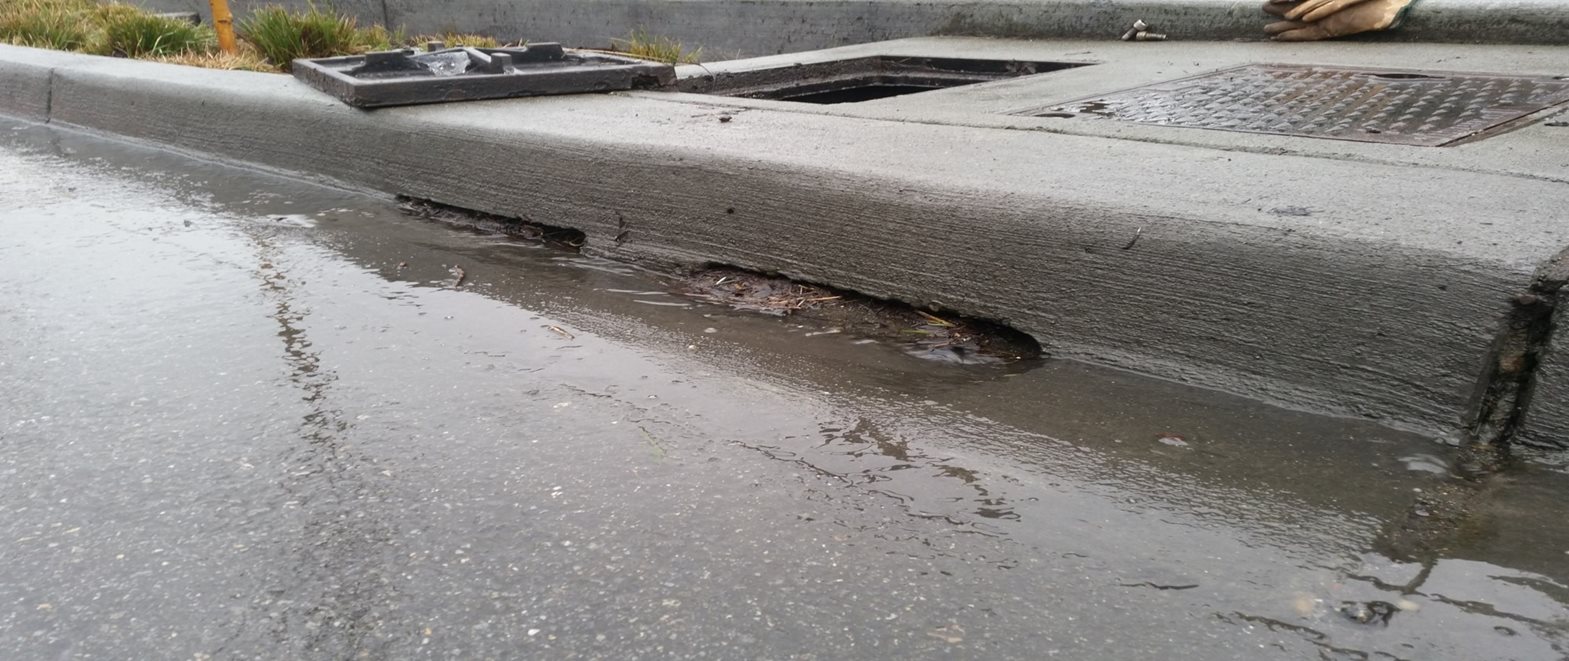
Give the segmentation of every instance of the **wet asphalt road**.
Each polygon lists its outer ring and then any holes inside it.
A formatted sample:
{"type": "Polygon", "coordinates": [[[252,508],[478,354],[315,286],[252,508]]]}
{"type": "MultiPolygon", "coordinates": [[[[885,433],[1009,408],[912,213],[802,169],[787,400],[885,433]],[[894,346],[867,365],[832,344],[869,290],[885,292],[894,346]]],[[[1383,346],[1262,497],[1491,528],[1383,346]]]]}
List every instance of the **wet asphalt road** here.
{"type": "Polygon", "coordinates": [[[1069,362],[982,367],[939,364],[824,328],[730,312],[670,295],[659,276],[599,260],[406,218],[388,201],[39,127],[0,125],[0,609],[0,659],[694,658],[1555,659],[1569,655],[1569,477],[1547,465],[1525,465],[1496,483],[1439,557],[1393,559],[1382,548],[1417,496],[1447,477],[1447,446],[1364,422],[1320,418],[1069,362]],[[1360,624],[1340,612],[1369,604],[1391,616],[1360,624]]]}

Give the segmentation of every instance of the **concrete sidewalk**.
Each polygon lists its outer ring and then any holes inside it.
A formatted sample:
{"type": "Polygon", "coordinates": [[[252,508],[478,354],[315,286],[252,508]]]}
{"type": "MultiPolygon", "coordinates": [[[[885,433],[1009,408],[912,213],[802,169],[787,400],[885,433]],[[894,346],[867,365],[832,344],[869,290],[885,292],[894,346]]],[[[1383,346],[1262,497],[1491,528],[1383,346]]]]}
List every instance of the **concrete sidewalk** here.
{"type": "MultiPolygon", "coordinates": [[[[508,40],[556,41],[577,46],[602,47],[637,30],[682,41],[690,48],[704,48],[707,59],[792,52],[911,37],[950,35],[1017,38],[1115,39],[1135,20],[1142,19],[1175,40],[1263,40],[1263,25],[1272,20],[1259,11],[1263,0],[1012,0],[977,2],[970,0],[611,0],[464,0],[436,3],[413,0],[340,0],[331,5],[366,22],[404,28],[412,34],[429,34],[452,30],[485,34],[508,40]]],[[[1569,44],[1569,3],[1553,0],[1422,0],[1411,12],[1400,31],[1363,38],[1377,40],[1466,43],[1569,44]]],[[[199,12],[210,19],[206,0],[143,0],[138,3],[163,10],[199,12]]],[[[305,9],[308,0],[240,0],[230,3],[238,17],[263,4],[305,9]]]]}
{"type": "MultiPolygon", "coordinates": [[[[1015,42],[935,39],[870,45],[837,53],[987,51],[1020,59],[1076,58],[1097,65],[1025,78],[857,104],[820,106],[671,93],[558,97],[360,112],[282,76],[213,71],[15,48],[0,48],[0,113],[116,134],[205,155],[331,178],[334,182],[582,229],[592,252],[644,262],[732,264],[1004,321],[1034,335],[1055,356],[1118,366],[1309,410],[1367,417],[1437,435],[1458,435],[1500,376],[1499,342],[1522,317],[1522,295],[1553,301],[1559,280],[1538,276],[1569,243],[1569,224],[1555,222],[1569,206],[1569,130],[1539,124],[1453,148],[1404,147],[997,114],[1024,104],[1046,104],[1254,60],[1427,67],[1443,52],[1446,69],[1569,75],[1569,48],[1471,48],[1418,45],[1128,44],[1117,42],[1015,42]]],[[[1526,349],[1547,360],[1521,441],[1562,446],[1569,416],[1569,375],[1541,340],[1526,349]]],[[[1513,396],[1502,415],[1518,416],[1513,396]]]]}

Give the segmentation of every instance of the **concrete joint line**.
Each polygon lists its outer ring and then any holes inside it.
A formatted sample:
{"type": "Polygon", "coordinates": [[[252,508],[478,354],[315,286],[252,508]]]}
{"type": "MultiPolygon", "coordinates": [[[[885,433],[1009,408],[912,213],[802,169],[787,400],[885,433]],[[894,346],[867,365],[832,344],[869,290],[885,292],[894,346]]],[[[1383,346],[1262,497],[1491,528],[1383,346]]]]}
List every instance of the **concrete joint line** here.
{"type": "Polygon", "coordinates": [[[43,121],[44,124],[50,124],[53,119],[53,108],[54,94],[57,78],[57,69],[51,66],[48,70],[45,99],[45,105],[43,121]]]}

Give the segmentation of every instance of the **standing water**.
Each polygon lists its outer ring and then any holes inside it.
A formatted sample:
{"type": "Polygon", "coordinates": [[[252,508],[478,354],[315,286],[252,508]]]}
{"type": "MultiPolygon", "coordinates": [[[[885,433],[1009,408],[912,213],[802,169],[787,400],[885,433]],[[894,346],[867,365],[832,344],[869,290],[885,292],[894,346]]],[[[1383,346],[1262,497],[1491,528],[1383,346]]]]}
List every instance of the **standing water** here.
{"type": "Polygon", "coordinates": [[[854,658],[1557,659],[1569,644],[1569,480],[1548,466],[1525,466],[1476,493],[1463,518],[1405,542],[1425,495],[1454,486],[1446,445],[1365,422],[1312,416],[1063,360],[963,366],[915,359],[899,348],[800,320],[747,314],[681,296],[659,275],[510,238],[456,229],[400,214],[395,202],[39,127],[16,125],[0,141],[0,562],[0,658],[854,658]]]}

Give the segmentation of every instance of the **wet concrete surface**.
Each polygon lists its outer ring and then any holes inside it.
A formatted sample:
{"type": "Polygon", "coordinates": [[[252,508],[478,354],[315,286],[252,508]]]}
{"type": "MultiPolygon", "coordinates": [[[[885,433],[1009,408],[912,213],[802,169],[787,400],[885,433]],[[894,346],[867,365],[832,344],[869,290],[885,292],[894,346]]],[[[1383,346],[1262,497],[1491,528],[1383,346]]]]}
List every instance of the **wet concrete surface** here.
{"type": "Polygon", "coordinates": [[[667,280],[632,267],[402,216],[393,202],[40,127],[5,125],[0,147],[0,525],[0,658],[1239,658],[1557,659],[1569,652],[1569,477],[1553,465],[1527,465],[1492,481],[1445,553],[1399,562],[1375,551],[1420,495],[1450,481],[1449,446],[1364,422],[1304,415],[1162,381],[1060,361],[991,366],[939,364],[819,326],[731,311],[669,294],[667,280]],[[1354,613],[1388,613],[1361,624],[1354,613]]]}

